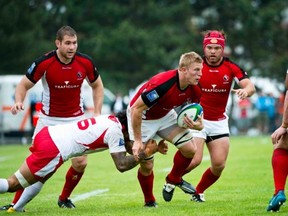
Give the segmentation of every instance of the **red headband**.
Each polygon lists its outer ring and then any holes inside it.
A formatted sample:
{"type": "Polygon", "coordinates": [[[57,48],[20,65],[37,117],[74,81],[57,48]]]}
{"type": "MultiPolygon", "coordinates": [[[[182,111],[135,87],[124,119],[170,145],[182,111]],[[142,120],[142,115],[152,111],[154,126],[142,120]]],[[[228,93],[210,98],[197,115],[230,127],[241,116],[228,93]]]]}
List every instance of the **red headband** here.
{"type": "Polygon", "coordinates": [[[220,45],[224,50],[225,44],[225,37],[221,32],[217,31],[211,31],[204,35],[203,45],[203,49],[204,47],[205,49],[206,45],[211,44],[216,44],[220,45]]]}

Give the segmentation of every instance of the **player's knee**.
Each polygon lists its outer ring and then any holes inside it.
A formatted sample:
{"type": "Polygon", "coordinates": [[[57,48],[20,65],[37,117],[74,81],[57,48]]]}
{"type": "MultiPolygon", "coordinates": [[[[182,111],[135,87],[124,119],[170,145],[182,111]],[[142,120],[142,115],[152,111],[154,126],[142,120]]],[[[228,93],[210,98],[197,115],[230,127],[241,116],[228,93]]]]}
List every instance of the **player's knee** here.
{"type": "Polygon", "coordinates": [[[87,160],[86,158],[78,157],[79,158],[74,158],[72,161],[72,165],[73,169],[77,171],[78,172],[84,172],[85,169],[87,165],[87,160]]]}
{"type": "Polygon", "coordinates": [[[152,173],[154,165],[153,160],[152,158],[151,160],[147,160],[143,161],[140,162],[140,170],[142,174],[149,175],[152,173]]]}
{"type": "Polygon", "coordinates": [[[77,163],[79,164],[72,164],[73,169],[77,171],[78,172],[84,172],[85,168],[86,168],[87,164],[83,164],[77,163]]]}
{"type": "Polygon", "coordinates": [[[218,162],[220,163],[216,163],[212,164],[212,173],[218,175],[220,175],[224,169],[225,167],[225,163],[224,163],[218,162]]]}
{"type": "Polygon", "coordinates": [[[7,181],[8,179],[8,184],[9,188],[8,186],[8,192],[16,192],[17,190],[22,189],[22,187],[19,182],[17,182],[13,180],[11,181],[12,180],[8,178],[7,181]]]}
{"type": "Polygon", "coordinates": [[[195,143],[191,140],[184,145],[179,148],[180,151],[183,156],[187,158],[194,158],[195,154],[197,150],[197,147],[195,143]]]}
{"type": "Polygon", "coordinates": [[[278,148],[282,148],[283,149],[288,150],[288,135],[286,134],[282,136],[279,141],[275,144],[274,145],[274,149],[278,148]]]}
{"type": "Polygon", "coordinates": [[[25,188],[30,185],[28,182],[20,172],[19,170],[15,172],[15,174],[7,179],[9,187],[8,192],[14,192],[20,189],[25,188]]]}
{"type": "Polygon", "coordinates": [[[201,164],[202,160],[202,158],[196,157],[194,156],[192,161],[189,167],[191,166],[192,169],[195,168],[201,164]]]}

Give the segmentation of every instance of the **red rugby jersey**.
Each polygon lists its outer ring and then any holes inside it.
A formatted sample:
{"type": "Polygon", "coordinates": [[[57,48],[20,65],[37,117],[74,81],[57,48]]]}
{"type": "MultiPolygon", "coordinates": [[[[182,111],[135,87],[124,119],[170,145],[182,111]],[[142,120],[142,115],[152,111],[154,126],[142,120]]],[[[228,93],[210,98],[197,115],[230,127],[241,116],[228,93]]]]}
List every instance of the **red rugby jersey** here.
{"type": "Polygon", "coordinates": [[[72,61],[68,64],[62,63],[57,56],[55,49],[54,51],[42,56],[32,63],[26,74],[27,78],[34,83],[35,83],[42,79],[43,89],[42,106],[42,113],[48,116],[55,117],[75,117],[83,114],[83,100],[81,97],[81,88],[83,81],[87,78],[91,84],[98,79],[99,74],[92,60],[89,56],[77,52],[72,61]]]}
{"type": "Polygon", "coordinates": [[[234,80],[238,82],[243,79],[248,77],[247,73],[241,68],[226,57],[224,57],[223,60],[219,66],[209,66],[205,59],[203,63],[202,76],[199,83],[202,91],[201,100],[200,104],[203,106],[204,119],[214,121],[221,120],[226,118],[225,113],[226,108],[230,91],[232,87],[233,81],[234,80]]]}
{"type": "Polygon", "coordinates": [[[178,70],[171,70],[162,72],[154,76],[149,80],[145,83],[142,86],[137,92],[130,102],[131,107],[140,95],[143,101],[150,109],[145,110],[143,114],[143,119],[151,120],[152,119],[158,119],[164,116],[171,110],[186,103],[199,102],[201,94],[201,90],[197,85],[195,86],[190,85],[185,90],[181,90],[179,86],[179,81],[178,70]]]}

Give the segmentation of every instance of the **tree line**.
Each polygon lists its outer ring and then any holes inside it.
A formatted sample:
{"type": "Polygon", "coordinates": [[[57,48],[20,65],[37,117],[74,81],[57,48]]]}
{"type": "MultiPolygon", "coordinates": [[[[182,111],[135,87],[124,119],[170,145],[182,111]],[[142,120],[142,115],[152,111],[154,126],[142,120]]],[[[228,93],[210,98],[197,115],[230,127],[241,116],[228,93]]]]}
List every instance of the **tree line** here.
{"type": "Polygon", "coordinates": [[[12,0],[8,1],[0,0],[1,13],[0,26],[1,49],[0,54],[0,74],[24,74],[34,59],[55,48],[54,42],[56,31],[63,25],[70,25],[78,32],[79,51],[88,54],[93,58],[102,77],[105,86],[115,92],[119,91],[125,93],[153,75],[161,71],[176,68],[181,54],[192,50],[202,54],[202,36],[201,32],[210,29],[222,29],[227,33],[226,51],[230,58],[248,71],[248,75],[267,76],[280,80],[284,80],[288,59],[288,2],[284,0],[243,0],[239,1],[221,0],[216,1],[212,0],[185,0],[181,1],[165,0],[149,0],[145,1],[137,0],[65,0],[61,1],[53,0],[12,0]]]}

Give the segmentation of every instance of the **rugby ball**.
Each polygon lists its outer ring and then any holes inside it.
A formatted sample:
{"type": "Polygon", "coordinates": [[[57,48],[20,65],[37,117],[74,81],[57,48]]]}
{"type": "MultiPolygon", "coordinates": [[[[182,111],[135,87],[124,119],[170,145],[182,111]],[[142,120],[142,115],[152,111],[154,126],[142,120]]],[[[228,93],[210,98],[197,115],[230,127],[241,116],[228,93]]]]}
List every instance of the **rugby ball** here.
{"type": "Polygon", "coordinates": [[[200,117],[203,113],[203,109],[201,105],[197,103],[193,103],[191,104],[185,105],[180,111],[178,114],[177,118],[177,122],[178,126],[185,128],[187,128],[187,125],[182,121],[184,121],[184,117],[186,116],[190,117],[193,121],[196,121],[198,119],[198,115],[200,115],[200,117]]]}

